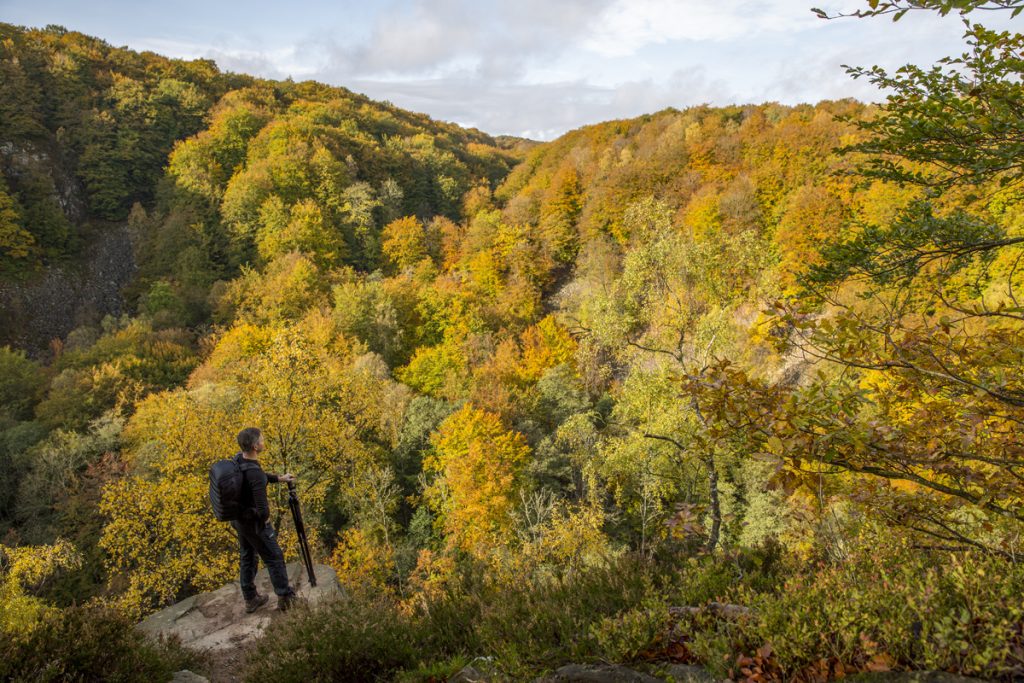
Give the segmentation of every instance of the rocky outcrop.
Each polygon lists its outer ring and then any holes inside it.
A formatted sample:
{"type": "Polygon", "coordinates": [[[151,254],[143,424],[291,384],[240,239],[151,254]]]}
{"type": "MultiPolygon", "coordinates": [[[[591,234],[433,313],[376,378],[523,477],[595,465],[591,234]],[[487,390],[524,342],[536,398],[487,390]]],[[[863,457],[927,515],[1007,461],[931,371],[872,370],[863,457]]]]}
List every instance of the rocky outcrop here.
{"type": "Polygon", "coordinates": [[[105,314],[118,315],[124,312],[121,291],[135,272],[134,252],[129,228],[123,224],[103,228],[91,238],[76,264],[52,265],[44,268],[40,274],[26,281],[0,281],[0,346],[8,344],[35,354],[46,349],[53,338],[63,339],[76,327],[98,323],[105,314]]]}
{"type": "Polygon", "coordinates": [[[174,673],[170,683],[210,683],[207,678],[194,673],[188,670],[183,670],[174,673]]]}
{"type": "Polygon", "coordinates": [[[69,222],[73,225],[79,224],[85,219],[86,209],[83,191],[57,141],[51,138],[46,141],[8,140],[0,142],[0,168],[6,177],[17,182],[23,176],[32,176],[45,178],[52,188],[52,196],[69,222]]]}
{"type": "MultiPolygon", "coordinates": [[[[193,596],[152,615],[139,624],[137,628],[155,638],[177,636],[184,646],[197,651],[219,651],[237,647],[260,637],[268,625],[281,614],[278,610],[267,570],[263,568],[256,576],[258,592],[272,596],[268,603],[251,614],[245,613],[239,582],[233,582],[214,591],[193,596]]],[[[341,591],[335,571],[326,565],[314,565],[317,587],[310,586],[304,567],[299,563],[289,563],[287,567],[291,584],[299,595],[312,607],[340,597],[341,591]]]]}
{"type": "Polygon", "coordinates": [[[24,182],[42,184],[71,227],[76,252],[57,262],[49,263],[25,277],[0,279],[0,345],[11,345],[37,355],[46,350],[53,339],[64,339],[76,326],[97,324],[106,314],[119,315],[123,312],[122,290],[135,272],[134,249],[128,226],[86,223],[86,205],[83,191],[57,141],[0,140],[0,173],[15,186],[24,182]]]}

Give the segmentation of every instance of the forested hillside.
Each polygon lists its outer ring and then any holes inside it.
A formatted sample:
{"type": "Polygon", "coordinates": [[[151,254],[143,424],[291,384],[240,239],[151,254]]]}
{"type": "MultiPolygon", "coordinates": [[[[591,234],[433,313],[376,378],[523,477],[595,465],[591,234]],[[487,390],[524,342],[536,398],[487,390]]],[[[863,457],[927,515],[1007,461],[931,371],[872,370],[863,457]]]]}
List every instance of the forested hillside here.
{"type": "MultiPolygon", "coordinates": [[[[1024,508],[1021,272],[1020,35],[991,33],[970,23],[962,61],[896,73],[857,72],[892,93],[883,107],[849,101],[673,110],[585,127],[546,144],[493,138],[320,84],[265,81],[221,73],[211,64],[138,55],[71,32],[4,27],[0,259],[13,278],[48,258],[74,258],[76,231],[88,221],[127,221],[139,239],[138,274],[124,296],[136,314],[77,329],[43,360],[0,348],[0,593],[0,628],[11,634],[11,667],[32,666],[32,652],[84,628],[81,610],[97,610],[110,628],[237,577],[237,542],[227,525],[213,519],[206,496],[209,465],[234,452],[235,433],[256,424],[266,435],[265,470],[296,473],[314,553],[335,567],[352,601],[270,632],[255,665],[296,679],[447,676],[480,654],[514,681],[569,660],[692,662],[737,679],[824,680],[859,671],[934,669],[1008,680],[1024,674],[1024,574],[1019,565],[1024,508]],[[61,204],[57,176],[19,171],[17,157],[28,149],[45,149],[84,190],[80,215],[61,204]],[[316,654],[300,665],[281,654],[298,649],[316,654]]],[[[271,515],[288,557],[299,552],[283,495],[271,515]]],[[[165,666],[123,635],[123,656],[165,666]]],[[[885,15],[905,6],[883,1],[864,13],[885,15]]]]}

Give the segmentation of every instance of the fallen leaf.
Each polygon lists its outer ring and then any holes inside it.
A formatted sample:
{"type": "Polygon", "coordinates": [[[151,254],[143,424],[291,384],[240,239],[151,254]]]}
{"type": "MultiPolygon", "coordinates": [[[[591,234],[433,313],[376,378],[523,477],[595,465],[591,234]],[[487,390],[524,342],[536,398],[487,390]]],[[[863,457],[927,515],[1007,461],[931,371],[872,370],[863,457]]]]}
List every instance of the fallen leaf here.
{"type": "Polygon", "coordinates": [[[893,659],[887,653],[879,653],[874,656],[866,663],[865,668],[867,671],[874,672],[886,672],[891,671],[894,663],[893,659]]]}

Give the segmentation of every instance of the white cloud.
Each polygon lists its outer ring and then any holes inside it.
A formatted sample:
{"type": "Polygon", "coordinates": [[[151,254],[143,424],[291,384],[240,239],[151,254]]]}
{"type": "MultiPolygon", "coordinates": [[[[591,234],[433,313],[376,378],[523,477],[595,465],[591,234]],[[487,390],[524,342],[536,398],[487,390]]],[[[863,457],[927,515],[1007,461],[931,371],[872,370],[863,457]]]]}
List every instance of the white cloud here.
{"type": "Polygon", "coordinates": [[[483,3],[470,0],[411,0],[392,6],[376,15],[367,39],[355,43],[339,37],[325,40],[335,73],[345,71],[362,76],[385,77],[396,74],[418,74],[435,79],[464,69],[469,65],[488,78],[513,79],[521,75],[523,66],[527,61],[551,58],[574,44],[610,0],[520,0],[515,3],[483,3]]]}
{"type": "Polygon", "coordinates": [[[170,57],[186,59],[204,58],[214,60],[220,69],[270,78],[279,78],[313,76],[322,70],[322,66],[304,55],[301,46],[287,46],[270,49],[252,49],[228,47],[217,47],[206,44],[157,38],[143,38],[132,42],[133,49],[151,51],[170,57]]]}
{"type": "Polygon", "coordinates": [[[613,86],[598,86],[582,80],[540,84],[498,84],[482,85],[472,74],[438,79],[383,82],[368,80],[354,82],[349,86],[376,99],[386,99],[401,107],[427,112],[436,118],[479,128],[492,134],[509,134],[547,141],[569,130],[590,123],[613,119],[629,118],[670,107],[681,108],[729,97],[727,84],[711,77],[702,69],[678,70],[664,81],[645,79],[627,81],[613,86]]]}
{"type": "Polygon", "coordinates": [[[821,23],[807,8],[792,0],[765,0],[761,2],[752,2],[745,0],[719,0],[715,2],[704,0],[617,0],[601,14],[592,34],[583,41],[583,47],[603,55],[614,56],[629,55],[648,45],[677,41],[710,41],[721,42],[747,38],[763,33],[797,31],[812,28],[821,23]]]}

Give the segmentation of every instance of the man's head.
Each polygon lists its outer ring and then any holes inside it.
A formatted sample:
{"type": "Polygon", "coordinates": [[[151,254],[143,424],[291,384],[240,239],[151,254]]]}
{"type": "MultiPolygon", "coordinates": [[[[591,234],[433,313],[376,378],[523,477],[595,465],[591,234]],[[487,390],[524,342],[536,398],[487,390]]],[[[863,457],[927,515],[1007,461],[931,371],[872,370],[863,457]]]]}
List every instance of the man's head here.
{"type": "Polygon", "coordinates": [[[264,449],[262,434],[258,428],[250,427],[240,431],[237,437],[238,444],[242,451],[249,455],[256,455],[264,449]]]}

